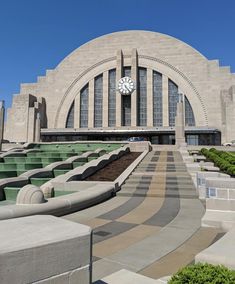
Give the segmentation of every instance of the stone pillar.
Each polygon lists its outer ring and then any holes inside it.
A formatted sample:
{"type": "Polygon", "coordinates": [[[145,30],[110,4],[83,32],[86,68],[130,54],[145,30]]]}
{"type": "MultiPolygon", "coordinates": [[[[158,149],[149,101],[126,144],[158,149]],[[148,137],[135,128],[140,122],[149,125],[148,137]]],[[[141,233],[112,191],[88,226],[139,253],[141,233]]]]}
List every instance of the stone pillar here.
{"type": "Polygon", "coordinates": [[[4,101],[0,101],[0,152],[2,149],[2,143],[4,131],[4,114],[5,110],[4,105],[4,101]]]}
{"type": "MultiPolygon", "coordinates": [[[[118,88],[115,89],[117,89],[116,94],[116,127],[121,127],[122,119],[122,104],[121,95],[118,90],[118,88]]],[[[121,77],[122,79],[123,73],[123,57],[122,50],[118,50],[117,52],[116,61],[117,61],[116,66],[116,81],[118,82],[121,77]]]]}
{"type": "Polygon", "coordinates": [[[109,71],[105,71],[103,74],[103,109],[102,120],[103,127],[108,127],[108,99],[109,83],[109,71]]]}
{"type": "Polygon", "coordinates": [[[89,94],[88,111],[88,128],[93,128],[94,126],[94,79],[92,79],[89,83],[89,94]]]}
{"type": "Polygon", "coordinates": [[[164,127],[168,127],[169,125],[169,118],[168,97],[168,77],[163,74],[162,77],[162,92],[163,108],[163,125],[164,127]]]}
{"type": "Polygon", "coordinates": [[[35,140],[36,144],[38,142],[40,142],[41,136],[41,124],[40,113],[37,113],[36,117],[35,126],[35,140]]]}
{"type": "Polygon", "coordinates": [[[80,91],[79,94],[75,97],[74,104],[74,128],[79,128],[80,124],[80,91]]]}
{"type": "Polygon", "coordinates": [[[138,122],[137,115],[138,115],[137,108],[138,88],[137,90],[138,82],[138,57],[137,50],[135,49],[132,50],[131,67],[131,77],[135,84],[135,88],[131,95],[131,126],[134,127],[137,125],[137,120],[138,122]]]}
{"type": "Polygon", "coordinates": [[[147,69],[147,127],[153,127],[153,70],[151,69],[147,69]]]}
{"type": "Polygon", "coordinates": [[[29,107],[28,112],[28,126],[27,141],[28,143],[32,143],[35,142],[35,129],[36,113],[36,109],[33,107],[29,107]]]}
{"type": "Polygon", "coordinates": [[[177,106],[177,113],[175,119],[175,143],[177,146],[178,147],[184,146],[186,145],[185,140],[185,129],[184,112],[184,108],[182,96],[180,93],[179,103],[178,101],[177,106]]]}

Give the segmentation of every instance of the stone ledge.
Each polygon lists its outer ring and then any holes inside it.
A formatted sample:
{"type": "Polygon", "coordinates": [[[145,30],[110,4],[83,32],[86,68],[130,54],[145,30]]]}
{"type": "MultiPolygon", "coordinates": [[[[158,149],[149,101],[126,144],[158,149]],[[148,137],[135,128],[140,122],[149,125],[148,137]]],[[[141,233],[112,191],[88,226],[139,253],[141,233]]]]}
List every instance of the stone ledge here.
{"type": "MultiPolygon", "coordinates": [[[[29,217],[14,219],[0,222],[1,229],[0,240],[0,280],[1,284],[13,284],[24,283],[33,283],[39,281],[65,273],[84,268],[87,281],[82,283],[90,283],[90,274],[91,256],[91,231],[90,227],[82,225],[51,216],[33,216],[29,217]]],[[[65,284],[72,282],[66,281],[65,284]]]]}
{"type": "Polygon", "coordinates": [[[121,270],[114,273],[102,279],[102,281],[98,281],[93,284],[161,284],[166,284],[168,279],[168,277],[165,277],[161,279],[156,280],[142,275],[125,269],[121,269],[121,270]]]}
{"type": "Polygon", "coordinates": [[[235,236],[235,227],[233,227],[229,232],[225,234],[222,238],[209,247],[204,250],[197,255],[196,254],[195,261],[198,262],[216,264],[221,264],[226,266],[232,269],[235,269],[235,260],[234,256],[235,246],[234,240],[235,236]]]}

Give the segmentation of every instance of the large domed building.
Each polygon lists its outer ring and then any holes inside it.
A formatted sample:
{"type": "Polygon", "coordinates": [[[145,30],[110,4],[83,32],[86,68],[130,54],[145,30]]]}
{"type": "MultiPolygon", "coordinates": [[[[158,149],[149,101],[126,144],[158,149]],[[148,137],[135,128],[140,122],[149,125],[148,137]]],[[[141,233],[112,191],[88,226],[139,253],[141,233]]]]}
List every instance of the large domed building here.
{"type": "Polygon", "coordinates": [[[231,73],[229,67],[220,67],[217,60],[208,60],[192,47],[181,41],[168,35],[147,31],[124,31],[110,34],[97,38],[81,46],[69,55],[53,70],[47,70],[46,76],[38,77],[37,83],[21,84],[20,94],[14,96],[12,106],[8,111],[5,139],[16,142],[33,142],[36,138],[36,123],[40,119],[42,141],[95,140],[123,140],[131,136],[142,136],[157,144],[173,144],[176,108],[180,96],[184,103],[185,125],[186,137],[188,144],[217,144],[235,139],[235,129],[233,125],[235,121],[235,75],[231,73]]]}

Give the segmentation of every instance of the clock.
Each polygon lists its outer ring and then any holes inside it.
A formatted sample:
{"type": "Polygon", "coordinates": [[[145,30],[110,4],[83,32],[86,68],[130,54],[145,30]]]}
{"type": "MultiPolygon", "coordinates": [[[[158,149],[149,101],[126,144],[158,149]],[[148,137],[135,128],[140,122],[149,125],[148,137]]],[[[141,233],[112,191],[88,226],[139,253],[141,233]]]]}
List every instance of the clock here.
{"type": "Polygon", "coordinates": [[[123,95],[127,95],[131,94],[134,90],[134,84],[133,80],[129,77],[125,77],[121,78],[118,82],[118,88],[119,92],[123,95]]]}

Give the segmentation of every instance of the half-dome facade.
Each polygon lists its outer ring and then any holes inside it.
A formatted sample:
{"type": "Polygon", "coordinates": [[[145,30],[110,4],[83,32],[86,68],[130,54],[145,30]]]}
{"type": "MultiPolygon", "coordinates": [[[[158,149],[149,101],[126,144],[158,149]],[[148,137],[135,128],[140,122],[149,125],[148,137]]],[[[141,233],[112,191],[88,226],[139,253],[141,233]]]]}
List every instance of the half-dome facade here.
{"type": "Polygon", "coordinates": [[[165,144],[174,144],[174,132],[176,108],[179,97],[183,98],[184,106],[186,138],[189,144],[217,144],[235,139],[235,130],[233,126],[235,119],[235,75],[231,73],[229,67],[220,67],[217,60],[209,61],[197,51],[185,43],[172,37],[160,33],[145,31],[125,31],[106,35],[91,41],[77,49],[68,56],[53,70],[48,70],[45,77],[38,77],[37,83],[22,84],[20,93],[14,97],[12,107],[8,110],[6,130],[6,139],[17,142],[30,142],[35,141],[37,135],[36,126],[40,118],[41,130],[41,140],[46,141],[87,140],[122,140],[132,136],[143,136],[154,143],[165,144]]]}

